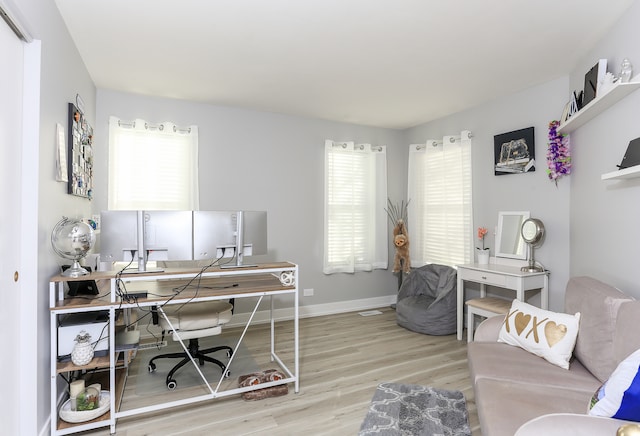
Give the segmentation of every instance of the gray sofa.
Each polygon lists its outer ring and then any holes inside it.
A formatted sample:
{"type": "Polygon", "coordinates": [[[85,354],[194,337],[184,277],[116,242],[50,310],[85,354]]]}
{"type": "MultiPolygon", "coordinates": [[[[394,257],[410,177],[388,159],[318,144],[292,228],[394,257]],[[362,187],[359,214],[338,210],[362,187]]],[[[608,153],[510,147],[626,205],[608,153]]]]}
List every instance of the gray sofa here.
{"type": "Polygon", "coordinates": [[[640,347],[640,335],[637,328],[640,317],[640,302],[593,278],[577,277],[570,280],[567,286],[565,298],[565,313],[581,313],[578,335],[569,370],[563,369],[518,347],[497,342],[498,334],[505,316],[498,316],[487,319],[477,329],[474,342],[468,344],[468,360],[478,413],[483,436],[518,436],[567,434],[592,435],[615,434],[618,427],[627,421],[587,416],[588,404],[595,391],[605,382],[620,362],[640,347]]]}

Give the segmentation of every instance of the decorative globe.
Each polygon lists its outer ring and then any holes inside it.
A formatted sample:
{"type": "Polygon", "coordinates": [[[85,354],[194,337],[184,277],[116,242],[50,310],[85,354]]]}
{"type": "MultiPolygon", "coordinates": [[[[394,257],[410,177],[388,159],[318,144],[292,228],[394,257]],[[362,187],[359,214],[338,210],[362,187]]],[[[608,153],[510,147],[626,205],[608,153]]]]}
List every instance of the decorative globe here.
{"type": "Polygon", "coordinates": [[[95,235],[92,227],[80,220],[63,217],[56,225],[52,231],[51,237],[51,241],[53,249],[59,256],[73,261],[73,265],[62,273],[63,276],[74,277],[78,277],[90,273],[78,263],[83,259],[95,243],[95,235]]]}

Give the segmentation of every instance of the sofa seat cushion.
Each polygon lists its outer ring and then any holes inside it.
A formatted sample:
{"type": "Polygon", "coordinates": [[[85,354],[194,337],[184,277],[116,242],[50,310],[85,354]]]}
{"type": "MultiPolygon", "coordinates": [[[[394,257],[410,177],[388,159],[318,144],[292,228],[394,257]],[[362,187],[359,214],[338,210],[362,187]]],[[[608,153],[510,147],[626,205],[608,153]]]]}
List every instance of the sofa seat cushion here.
{"type": "MultiPolygon", "coordinates": [[[[483,436],[513,436],[520,427],[528,421],[542,415],[553,413],[577,413],[585,414],[585,406],[592,395],[584,391],[527,383],[519,383],[511,381],[484,378],[476,381],[475,390],[477,400],[476,405],[483,436]]],[[[566,375],[567,371],[554,367],[566,375]]],[[[555,366],[545,362],[550,369],[555,366]]]]}
{"type": "MultiPolygon", "coordinates": [[[[569,370],[563,369],[520,348],[497,342],[474,342],[468,344],[468,362],[472,381],[477,383],[479,379],[488,378],[509,382],[528,383],[540,386],[563,388],[569,385],[573,390],[587,393],[589,399],[601,384],[580,362],[574,359],[571,363],[569,370]]],[[[582,413],[586,412],[586,403],[584,403],[582,413]]]]}

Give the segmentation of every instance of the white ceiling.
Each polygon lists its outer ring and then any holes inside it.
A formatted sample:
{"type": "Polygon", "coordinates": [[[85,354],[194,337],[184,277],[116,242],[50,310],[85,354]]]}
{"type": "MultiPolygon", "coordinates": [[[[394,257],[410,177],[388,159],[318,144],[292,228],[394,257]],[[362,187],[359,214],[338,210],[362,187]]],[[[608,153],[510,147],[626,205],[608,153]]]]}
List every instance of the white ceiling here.
{"type": "Polygon", "coordinates": [[[96,87],[123,91],[390,128],[405,128],[436,119],[568,74],[583,55],[599,40],[634,0],[383,0],[55,0],[96,87]]]}

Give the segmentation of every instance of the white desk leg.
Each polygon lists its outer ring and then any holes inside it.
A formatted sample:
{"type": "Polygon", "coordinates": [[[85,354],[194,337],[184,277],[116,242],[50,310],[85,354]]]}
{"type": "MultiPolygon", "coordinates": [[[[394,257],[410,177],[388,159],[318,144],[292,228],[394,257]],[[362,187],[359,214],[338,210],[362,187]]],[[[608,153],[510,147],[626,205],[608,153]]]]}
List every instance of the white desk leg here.
{"type": "Polygon", "coordinates": [[[549,283],[549,278],[548,274],[545,274],[544,279],[544,286],[541,291],[541,305],[542,309],[548,310],[549,302],[549,288],[548,281],[549,283]]]}
{"type": "Polygon", "coordinates": [[[523,285],[522,283],[519,283],[516,290],[516,299],[520,301],[525,301],[525,294],[524,290],[523,285]]]}
{"type": "Polygon", "coordinates": [[[464,282],[458,272],[457,281],[457,340],[462,340],[463,324],[463,317],[464,295],[464,282]]]}
{"type": "Polygon", "coordinates": [[[480,298],[485,298],[486,296],[486,284],[482,283],[480,283],[480,298]]]}
{"type": "MultiPolygon", "coordinates": [[[[294,392],[297,393],[299,392],[300,375],[299,368],[299,291],[296,284],[296,291],[294,295],[294,365],[295,375],[294,392]]],[[[297,271],[296,274],[297,277],[297,271]]]]}

